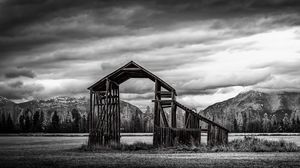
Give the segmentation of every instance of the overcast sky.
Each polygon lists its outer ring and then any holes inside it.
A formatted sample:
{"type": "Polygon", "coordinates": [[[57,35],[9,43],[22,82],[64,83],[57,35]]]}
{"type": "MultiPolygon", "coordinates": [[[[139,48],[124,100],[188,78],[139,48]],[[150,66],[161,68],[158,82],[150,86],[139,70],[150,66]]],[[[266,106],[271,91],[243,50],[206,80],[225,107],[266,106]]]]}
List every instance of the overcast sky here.
{"type": "MultiPolygon", "coordinates": [[[[216,102],[230,98],[241,92],[253,89],[267,91],[300,91],[300,0],[199,0],[191,1],[175,0],[115,1],[83,0],[0,0],[0,95],[16,101],[23,101],[35,98],[47,98],[60,95],[83,96],[88,93],[86,88],[114,70],[132,60],[156,74],[177,89],[179,101],[192,107],[203,108],[216,102]]],[[[140,106],[150,103],[154,84],[146,80],[131,80],[121,85],[122,98],[140,106]],[[136,83],[138,87],[132,85],[136,83]]]]}

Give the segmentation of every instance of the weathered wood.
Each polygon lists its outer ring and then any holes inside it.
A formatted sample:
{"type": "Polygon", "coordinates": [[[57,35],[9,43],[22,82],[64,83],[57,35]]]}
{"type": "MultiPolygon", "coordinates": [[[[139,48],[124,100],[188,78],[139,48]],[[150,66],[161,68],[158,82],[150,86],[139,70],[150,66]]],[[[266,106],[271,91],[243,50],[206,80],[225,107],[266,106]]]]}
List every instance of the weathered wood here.
{"type": "Polygon", "coordinates": [[[162,117],[164,124],[165,127],[169,127],[168,121],[166,117],[165,113],[159,102],[158,103],[158,107],[160,111],[160,113],[162,117]]]}
{"type": "Polygon", "coordinates": [[[116,143],[120,143],[120,125],[121,121],[120,112],[120,101],[119,84],[131,78],[138,78],[145,77],[155,82],[155,91],[154,89],[155,96],[153,101],[154,103],[154,121],[153,144],[156,146],[172,146],[178,143],[197,145],[201,143],[201,132],[207,132],[208,145],[215,145],[228,143],[228,130],[217,123],[204,117],[176,101],[176,93],[175,89],[148,71],[131,61],[130,63],[102,79],[88,89],[90,89],[90,110],[88,118],[89,130],[89,145],[108,145],[113,142],[116,143]],[[185,122],[185,128],[177,128],[177,117],[176,119],[177,108],[183,109],[186,115],[185,122]],[[207,129],[200,129],[200,121],[207,123],[208,125],[207,129]],[[170,108],[170,118],[167,118],[164,108],[170,108]]]}
{"type": "Polygon", "coordinates": [[[175,103],[174,104],[176,97],[175,99],[175,95],[173,91],[171,95],[172,100],[171,107],[171,126],[172,128],[176,128],[177,126],[176,113],[177,107],[175,103]]]}
{"type": "Polygon", "coordinates": [[[154,103],[154,127],[153,140],[153,144],[156,145],[160,144],[160,140],[159,136],[160,137],[162,132],[159,131],[160,123],[161,122],[160,119],[160,111],[158,106],[158,102],[160,99],[160,95],[158,95],[158,92],[161,91],[161,87],[159,82],[157,81],[159,80],[155,80],[155,92],[154,90],[155,94],[154,97],[156,101],[154,103]]]}

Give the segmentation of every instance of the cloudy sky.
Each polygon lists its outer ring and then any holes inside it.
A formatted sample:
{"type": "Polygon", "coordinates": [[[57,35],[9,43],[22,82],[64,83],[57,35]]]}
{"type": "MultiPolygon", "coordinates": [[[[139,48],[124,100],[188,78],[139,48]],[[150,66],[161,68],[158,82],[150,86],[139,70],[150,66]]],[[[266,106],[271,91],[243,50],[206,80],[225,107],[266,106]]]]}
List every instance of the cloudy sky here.
{"type": "MultiPolygon", "coordinates": [[[[232,97],[241,92],[253,89],[267,91],[300,91],[300,1],[296,0],[197,0],[193,1],[171,0],[123,1],[111,0],[102,1],[96,0],[0,0],[0,95],[16,101],[23,101],[35,98],[47,98],[60,95],[85,96],[88,92],[86,88],[112,71],[132,60],[156,74],[177,89],[179,101],[192,107],[203,108],[209,105],[232,97]]],[[[147,80],[130,80],[121,85],[122,98],[141,106],[149,103],[152,97],[153,83],[147,80]]]]}

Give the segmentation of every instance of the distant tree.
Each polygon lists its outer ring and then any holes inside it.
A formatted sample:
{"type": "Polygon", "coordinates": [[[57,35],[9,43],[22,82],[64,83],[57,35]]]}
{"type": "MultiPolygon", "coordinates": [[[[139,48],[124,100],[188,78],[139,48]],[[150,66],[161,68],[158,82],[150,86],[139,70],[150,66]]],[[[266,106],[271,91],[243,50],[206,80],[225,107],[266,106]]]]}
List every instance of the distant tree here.
{"type": "Polygon", "coordinates": [[[67,115],[64,122],[61,124],[61,131],[67,133],[71,133],[73,128],[71,127],[73,127],[72,123],[72,119],[71,121],[72,117],[71,114],[68,110],[67,115]]]}
{"type": "Polygon", "coordinates": [[[278,127],[278,123],[277,118],[275,114],[273,114],[271,118],[271,132],[276,132],[278,127]]]}
{"type": "Polygon", "coordinates": [[[40,126],[41,128],[40,120],[40,112],[38,111],[36,111],[33,116],[33,121],[32,128],[33,132],[37,132],[41,131],[41,130],[40,126]]]}
{"type": "Polygon", "coordinates": [[[6,119],[4,113],[2,113],[1,118],[1,123],[0,132],[5,133],[7,128],[6,121],[6,119]]]}
{"type": "Polygon", "coordinates": [[[284,125],[282,120],[280,120],[280,122],[278,124],[278,129],[277,127],[278,132],[284,132],[284,125]]]}
{"type": "Polygon", "coordinates": [[[27,114],[25,117],[25,132],[30,132],[32,127],[32,124],[30,116],[27,114]]]}
{"type": "Polygon", "coordinates": [[[15,127],[12,119],[9,113],[6,123],[7,127],[6,133],[7,131],[7,133],[11,133],[15,132],[15,127]]]}
{"type": "Polygon", "coordinates": [[[132,131],[135,132],[142,132],[142,123],[140,119],[140,117],[137,109],[135,112],[135,114],[134,112],[132,119],[133,117],[133,121],[131,122],[133,122],[132,131]]]}
{"type": "Polygon", "coordinates": [[[20,114],[19,121],[19,128],[20,132],[25,132],[25,118],[23,114],[21,116],[20,114]]]}
{"type": "Polygon", "coordinates": [[[237,125],[237,121],[234,117],[233,126],[233,130],[234,128],[233,132],[239,132],[238,123],[237,125]]]}
{"type": "MultiPolygon", "coordinates": [[[[4,132],[3,131],[3,124],[1,119],[3,118],[0,118],[0,133],[4,132]]],[[[2,117],[2,116],[1,115],[1,117],[2,117]]]]}
{"type": "Polygon", "coordinates": [[[50,131],[53,132],[60,132],[59,115],[58,117],[57,111],[55,111],[52,117],[51,126],[50,131]]]}
{"type": "Polygon", "coordinates": [[[88,132],[88,128],[86,116],[84,114],[82,118],[81,117],[80,131],[81,133],[85,133],[88,132]]]}
{"type": "Polygon", "coordinates": [[[300,133],[298,132],[300,132],[300,121],[299,117],[297,117],[296,124],[296,132],[300,133]]]}
{"type": "Polygon", "coordinates": [[[239,132],[243,132],[244,130],[244,120],[243,116],[241,112],[239,112],[236,118],[238,126],[238,128],[239,132]]]}
{"type": "Polygon", "coordinates": [[[283,131],[286,132],[290,131],[290,122],[288,118],[288,114],[286,113],[285,112],[285,116],[282,121],[283,123],[283,131]]]}
{"type": "Polygon", "coordinates": [[[6,119],[4,113],[2,113],[1,119],[1,123],[0,132],[2,132],[2,133],[6,132],[6,119]]]}
{"type": "Polygon", "coordinates": [[[44,131],[45,129],[45,122],[44,113],[42,110],[40,113],[39,123],[39,127],[40,131],[44,131]]]}
{"type": "Polygon", "coordinates": [[[270,130],[270,121],[266,112],[264,115],[264,117],[262,121],[263,128],[263,132],[269,132],[270,130]]]}
{"type": "Polygon", "coordinates": [[[72,126],[72,132],[76,132],[77,133],[79,132],[80,124],[81,117],[79,112],[77,111],[79,110],[73,109],[71,113],[72,113],[72,117],[73,121],[72,126]]]}
{"type": "Polygon", "coordinates": [[[290,124],[290,131],[292,132],[296,132],[297,124],[297,122],[295,118],[292,118],[290,124]]]}
{"type": "Polygon", "coordinates": [[[243,120],[242,131],[244,132],[248,132],[248,124],[247,117],[245,116],[243,116],[243,120]]]}

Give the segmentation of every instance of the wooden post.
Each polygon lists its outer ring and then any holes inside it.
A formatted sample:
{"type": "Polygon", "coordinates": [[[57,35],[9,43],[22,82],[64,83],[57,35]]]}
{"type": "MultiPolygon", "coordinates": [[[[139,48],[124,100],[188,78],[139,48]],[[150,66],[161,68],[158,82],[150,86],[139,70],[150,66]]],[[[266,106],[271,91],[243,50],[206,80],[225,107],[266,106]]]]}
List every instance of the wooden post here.
{"type": "Polygon", "coordinates": [[[159,93],[157,92],[160,92],[161,88],[161,86],[157,79],[155,81],[155,96],[154,100],[155,98],[154,105],[154,126],[153,141],[153,145],[160,145],[160,144],[159,140],[161,131],[159,130],[160,126],[160,110],[158,106],[158,102],[160,99],[161,98],[159,93]]]}
{"type": "Polygon", "coordinates": [[[172,91],[171,94],[172,99],[171,108],[171,126],[172,128],[176,128],[177,127],[176,118],[176,107],[177,107],[175,103],[176,99],[174,91],[172,91]]]}
{"type": "Polygon", "coordinates": [[[211,143],[211,124],[208,124],[207,133],[207,145],[209,146],[213,145],[211,143]]]}
{"type": "Polygon", "coordinates": [[[117,93],[117,102],[118,104],[117,109],[118,107],[117,114],[118,115],[117,117],[118,127],[117,125],[118,133],[118,143],[120,143],[120,127],[121,123],[120,118],[121,120],[120,113],[120,99],[119,88],[118,86],[117,93]]]}
{"type": "Polygon", "coordinates": [[[89,124],[89,133],[91,134],[93,128],[92,125],[93,118],[92,117],[93,110],[92,107],[93,109],[92,100],[92,92],[90,89],[90,108],[89,119],[90,117],[89,124]]]}

